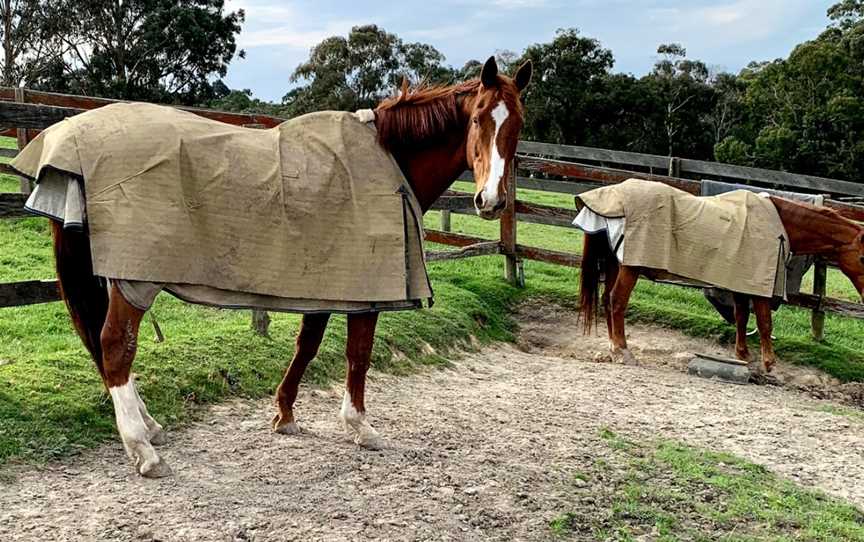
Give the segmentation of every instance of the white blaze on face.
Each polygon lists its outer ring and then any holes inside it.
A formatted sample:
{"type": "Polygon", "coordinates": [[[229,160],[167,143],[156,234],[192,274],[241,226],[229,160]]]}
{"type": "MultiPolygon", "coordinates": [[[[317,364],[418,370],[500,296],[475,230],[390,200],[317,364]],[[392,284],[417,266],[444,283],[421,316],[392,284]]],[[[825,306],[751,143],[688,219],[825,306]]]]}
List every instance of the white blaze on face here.
{"type": "Polygon", "coordinates": [[[484,185],[482,193],[483,208],[487,210],[491,210],[499,203],[498,198],[498,193],[500,182],[505,173],[506,160],[498,147],[497,142],[499,133],[504,123],[509,115],[509,111],[503,100],[492,110],[492,117],[495,124],[494,134],[491,141],[489,174],[484,185]]]}

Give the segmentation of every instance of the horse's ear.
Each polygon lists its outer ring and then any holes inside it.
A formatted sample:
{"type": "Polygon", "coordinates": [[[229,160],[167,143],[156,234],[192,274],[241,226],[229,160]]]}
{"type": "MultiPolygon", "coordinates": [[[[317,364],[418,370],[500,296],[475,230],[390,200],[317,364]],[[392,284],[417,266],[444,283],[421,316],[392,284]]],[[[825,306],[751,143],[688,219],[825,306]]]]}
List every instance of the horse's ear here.
{"type": "Polygon", "coordinates": [[[514,78],[515,83],[520,92],[523,92],[530,82],[532,77],[533,69],[533,62],[529,59],[522,64],[518,70],[514,78]]]}
{"type": "Polygon", "coordinates": [[[403,98],[408,96],[409,91],[409,83],[408,78],[407,76],[403,76],[402,82],[401,84],[400,93],[403,98]]]}
{"type": "Polygon", "coordinates": [[[481,74],[481,82],[484,87],[490,88],[496,86],[498,82],[497,75],[498,77],[498,68],[494,56],[490,56],[484,65],[481,74]]]}

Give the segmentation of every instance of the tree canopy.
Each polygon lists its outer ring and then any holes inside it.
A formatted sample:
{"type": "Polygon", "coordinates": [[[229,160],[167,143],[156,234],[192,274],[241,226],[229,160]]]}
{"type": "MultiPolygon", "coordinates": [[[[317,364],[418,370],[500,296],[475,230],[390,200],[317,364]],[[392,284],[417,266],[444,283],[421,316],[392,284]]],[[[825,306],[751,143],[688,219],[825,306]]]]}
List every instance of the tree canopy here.
{"type": "Polygon", "coordinates": [[[444,57],[439,51],[430,45],[419,43],[406,43],[395,35],[387,32],[374,24],[353,27],[347,37],[337,36],[328,38],[312,48],[309,59],[296,68],[289,81],[296,83],[305,83],[287,93],[282,100],[290,114],[298,114],[321,109],[334,109],[349,110],[372,107],[385,97],[391,94],[404,77],[432,82],[448,82],[454,79],[454,71],[443,65],[444,57]]]}
{"type": "Polygon", "coordinates": [[[67,28],[61,15],[62,7],[59,1],[21,0],[0,0],[0,33],[4,53],[2,59],[2,86],[17,86],[21,84],[28,84],[45,75],[51,65],[63,52],[62,37],[67,28]]]}
{"type": "Polygon", "coordinates": [[[4,83],[24,82],[28,86],[56,91],[163,102],[196,103],[216,97],[213,80],[227,74],[227,66],[235,56],[243,56],[243,52],[237,50],[236,39],[244,19],[243,10],[227,12],[223,0],[0,0],[0,15],[10,32],[4,32],[4,83]]]}
{"type": "MultiPolygon", "coordinates": [[[[534,62],[535,79],[524,96],[526,119],[523,137],[534,140],[721,161],[859,181],[864,172],[864,0],[841,0],[828,9],[829,26],[818,36],[795,47],[786,58],[752,63],[738,74],[714,72],[706,61],[689,57],[683,43],[659,44],[653,69],[643,77],[614,72],[614,52],[574,28],[560,29],[549,42],[532,44],[521,53],[496,51],[502,71],[511,72],[528,58],[534,62]]],[[[1,59],[3,84],[120,98],[200,105],[287,117],[323,109],[353,110],[373,106],[396,90],[404,77],[415,83],[451,83],[477,76],[483,63],[472,59],[460,67],[446,65],[444,55],[431,44],[406,41],[376,25],[355,26],[347,35],[326,38],[312,48],[308,58],[284,79],[287,92],[279,104],[256,99],[248,89],[230,89],[221,81],[231,60],[244,56],[235,43],[244,21],[243,10],[230,11],[223,0],[0,0],[0,34],[5,53],[1,59]]]]}
{"type": "Polygon", "coordinates": [[[828,10],[833,24],[817,38],[797,46],[787,58],[766,63],[752,64],[739,75],[741,90],[736,105],[742,113],[725,139],[717,145],[715,155],[718,160],[858,181],[864,178],[864,94],[864,1],[846,0],[828,10]]]}

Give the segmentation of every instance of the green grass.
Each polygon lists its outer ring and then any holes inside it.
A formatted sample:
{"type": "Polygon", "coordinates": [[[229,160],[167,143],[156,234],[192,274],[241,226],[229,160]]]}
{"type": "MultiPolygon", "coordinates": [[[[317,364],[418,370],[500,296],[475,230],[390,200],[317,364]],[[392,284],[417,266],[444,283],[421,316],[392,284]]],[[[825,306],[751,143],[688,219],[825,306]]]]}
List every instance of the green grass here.
{"type": "Polygon", "coordinates": [[[610,452],[604,461],[596,463],[588,474],[580,472],[582,483],[575,485],[570,496],[573,509],[562,513],[549,523],[550,531],[561,538],[573,537],[601,540],[636,540],[649,535],[651,540],[674,541],[678,540],[765,541],[813,540],[845,542],[864,541],[864,513],[852,506],[814,491],[805,490],[772,474],[762,467],[728,454],[711,452],[672,442],[633,443],[604,428],[600,436],[609,444],[610,452]]]}
{"type": "Polygon", "coordinates": [[[822,412],[844,417],[859,423],[864,423],[864,411],[854,408],[845,406],[830,404],[825,404],[817,406],[816,410],[822,412]]]}
{"type": "MultiPolygon", "coordinates": [[[[112,408],[90,360],[70,326],[62,303],[0,310],[0,463],[11,458],[42,459],[69,454],[114,436],[112,408]]],[[[150,325],[143,326],[140,351],[133,370],[139,374],[143,394],[156,417],[174,426],[193,414],[195,406],[234,396],[257,397],[271,394],[293,353],[293,341],[300,318],[294,315],[274,314],[270,340],[258,337],[250,331],[247,311],[225,311],[188,305],[161,295],[153,309],[168,339],[162,344],[153,343],[150,325]]],[[[571,307],[576,302],[578,277],[576,269],[525,261],[527,288],[519,291],[502,281],[503,262],[498,256],[429,265],[437,304],[430,310],[383,314],[372,362],[377,369],[402,375],[418,366],[446,364],[449,353],[468,346],[471,335],[483,342],[510,339],[513,328],[509,310],[522,299],[542,297],[571,307]]],[[[828,316],[826,341],[818,345],[809,339],[809,313],[784,307],[775,318],[778,352],[785,360],[820,367],[843,381],[864,381],[864,357],[860,345],[864,332],[864,322],[828,316]]],[[[631,305],[630,320],[659,323],[695,335],[730,341],[734,330],[720,320],[699,292],[641,281],[631,305]]],[[[0,282],[50,278],[54,275],[47,221],[37,218],[0,221],[0,282]]],[[[330,327],[319,356],[311,365],[305,381],[320,384],[341,380],[344,374],[344,318],[336,318],[330,327]]],[[[520,243],[561,250],[579,251],[582,239],[576,230],[520,223],[518,233],[520,243]]],[[[496,239],[499,223],[453,214],[454,230],[496,239]]],[[[572,197],[520,190],[521,199],[564,206],[572,205],[572,197]]],[[[839,296],[851,297],[852,289],[832,272],[828,282],[839,296]]],[[[0,191],[18,191],[18,179],[0,175],[0,191]]],[[[440,223],[438,213],[429,213],[425,223],[430,227],[440,223]]]]}

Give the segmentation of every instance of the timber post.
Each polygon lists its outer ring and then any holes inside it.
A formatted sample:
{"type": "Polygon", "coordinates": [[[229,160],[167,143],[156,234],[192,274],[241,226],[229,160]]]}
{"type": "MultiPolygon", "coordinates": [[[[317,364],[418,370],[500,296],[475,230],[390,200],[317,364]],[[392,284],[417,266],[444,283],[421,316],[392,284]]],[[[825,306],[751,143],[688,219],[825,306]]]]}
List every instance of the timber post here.
{"type": "Polygon", "coordinates": [[[679,158],[673,157],[669,157],[668,176],[677,178],[681,176],[681,162],[679,158]]]}
{"type": "Polygon", "coordinates": [[[818,300],[817,306],[812,310],[811,321],[811,330],[814,341],[822,341],[824,338],[824,330],[826,313],[823,309],[823,301],[826,297],[827,275],[827,265],[822,259],[817,259],[814,268],[813,294],[818,300]]]}
{"type": "Polygon", "coordinates": [[[251,327],[259,336],[269,337],[269,327],[271,320],[267,311],[259,309],[252,309],[252,320],[251,327]]]}
{"type": "MultiPolygon", "coordinates": [[[[22,128],[17,128],[17,146],[19,151],[26,147],[30,140],[30,134],[28,129],[22,128]]],[[[32,193],[34,187],[32,182],[28,179],[24,177],[20,177],[20,192],[25,195],[32,193]]],[[[26,103],[26,90],[21,87],[16,87],[14,90],[14,102],[26,103]]]]}
{"type": "Polygon", "coordinates": [[[451,232],[451,210],[441,210],[441,230],[445,232],[451,232]]]}
{"type": "Polygon", "coordinates": [[[524,272],[517,254],[517,220],[515,207],[516,195],[516,160],[514,157],[514,163],[511,167],[506,180],[506,206],[500,218],[500,237],[503,253],[505,257],[505,279],[511,284],[518,287],[524,287],[524,272]]]}

